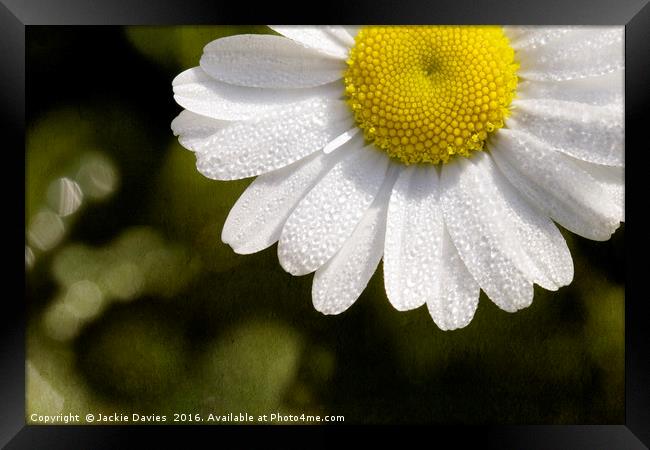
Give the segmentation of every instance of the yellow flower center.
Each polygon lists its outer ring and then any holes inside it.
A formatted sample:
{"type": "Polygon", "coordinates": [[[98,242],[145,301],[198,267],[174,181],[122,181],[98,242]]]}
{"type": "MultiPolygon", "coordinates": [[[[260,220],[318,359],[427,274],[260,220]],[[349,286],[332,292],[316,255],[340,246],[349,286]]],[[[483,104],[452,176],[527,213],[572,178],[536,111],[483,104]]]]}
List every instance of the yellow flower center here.
{"type": "Polygon", "coordinates": [[[488,135],[504,125],[517,84],[517,65],[514,60],[514,52],[500,27],[482,26],[394,26],[390,27],[365,27],[359,31],[349,55],[348,66],[344,76],[346,94],[358,125],[363,131],[366,139],[405,164],[422,163],[446,163],[452,155],[469,156],[473,150],[482,150],[488,135]]]}

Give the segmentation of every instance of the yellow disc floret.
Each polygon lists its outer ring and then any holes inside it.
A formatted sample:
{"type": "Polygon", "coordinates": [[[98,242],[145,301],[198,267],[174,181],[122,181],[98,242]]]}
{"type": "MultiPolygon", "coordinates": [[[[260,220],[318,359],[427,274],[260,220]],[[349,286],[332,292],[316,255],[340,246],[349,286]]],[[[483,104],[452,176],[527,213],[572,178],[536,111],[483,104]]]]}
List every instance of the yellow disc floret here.
{"type": "Polygon", "coordinates": [[[488,135],[504,125],[517,84],[517,65],[514,59],[514,52],[500,27],[482,26],[397,26],[393,27],[365,27],[360,30],[351,49],[344,78],[346,94],[358,125],[363,131],[366,139],[405,164],[424,163],[446,163],[452,155],[469,156],[472,150],[483,150],[488,135]]]}

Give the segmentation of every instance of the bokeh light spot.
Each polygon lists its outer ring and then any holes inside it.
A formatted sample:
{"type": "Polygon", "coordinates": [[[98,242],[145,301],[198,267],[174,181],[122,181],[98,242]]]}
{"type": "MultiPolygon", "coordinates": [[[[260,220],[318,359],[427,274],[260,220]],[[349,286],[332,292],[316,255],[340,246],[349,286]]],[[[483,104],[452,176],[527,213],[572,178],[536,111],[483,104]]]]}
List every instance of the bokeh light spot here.
{"type": "Polygon", "coordinates": [[[132,300],[141,293],[144,288],[144,278],[140,268],[135,264],[131,262],[122,262],[110,267],[104,272],[100,278],[99,283],[107,290],[109,294],[120,300],[127,301],[132,300]]]}
{"type": "Polygon", "coordinates": [[[29,412],[34,412],[40,415],[54,415],[58,414],[63,410],[64,402],[63,396],[41,375],[32,362],[28,360],[26,364],[25,380],[26,384],[26,410],[29,412]]]}
{"type": "Polygon", "coordinates": [[[47,193],[47,197],[50,207],[62,217],[68,216],[77,211],[82,204],[83,200],[83,193],[77,183],[69,178],[64,177],[56,180],[49,186],[47,193]]]}
{"type": "Polygon", "coordinates": [[[82,280],[75,283],[69,288],[65,297],[64,301],[70,311],[76,316],[81,319],[88,319],[97,315],[100,311],[103,305],[104,301],[102,292],[94,282],[87,280],[82,280]]]}
{"type": "Polygon", "coordinates": [[[35,247],[43,251],[50,250],[58,244],[64,236],[65,230],[65,226],[60,216],[54,212],[48,209],[44,209],[37,213],[30,223],[28,229],[28,241],[35,247]]]}
{"type": "Polygon", "coordinates": [[[118,177],[117,170],[109,158],[100,153],[93,152],[84,155],[81,159],[79,171],[77,172],[76,179],[84,193],[90,198],[97,200],[103,199],[115,191],[118,183],[118,177]]]}
{"type": "Polygon", "coordinates": [[[26,245],[25,248],[25,265],[27,269],[29,269],[34,266],[33,265],[35,261],[35,255],[33,251],[30,246],[26,245]]]}
{"type": "Polygon", "coordinates": [[[43,318],[43,322],[47,334],[52,338],[59,341],[67,341],[75,337],[78,333],[82,324],[81,321],[68,306],[66,303],[58,301],[51,304],[45,312],[43,318]]]}

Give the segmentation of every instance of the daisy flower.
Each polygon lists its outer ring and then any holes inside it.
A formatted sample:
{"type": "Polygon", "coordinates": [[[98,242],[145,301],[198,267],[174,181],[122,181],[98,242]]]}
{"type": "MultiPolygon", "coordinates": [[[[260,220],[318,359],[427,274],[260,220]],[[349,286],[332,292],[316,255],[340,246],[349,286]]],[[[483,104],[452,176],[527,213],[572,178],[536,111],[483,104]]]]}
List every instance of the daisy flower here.
{"type": "Polygon", "coordinates": [[[233,206],[223,228],[222,240],[242,255],[257,252],[276,243],[280,265],[293,276],[314,273],[312,295],[314,307],[324,314],[338,314],[349,308],[361,294],[382,259],[385,288],[390,303],[400,312],[426,305],[434,322],[443,330],[466,327],[477,309],[480,290],[504,311],[513,312],[531,305],[534,283],[551,291],[572,282],[574,263],[556,224],[592,240],[607,240],[624,219],[623,28],[519,28],[484,26],[332,27],[273,26],[278,35],[237,35],[215,40],[205,47],[199,66],[181,73],[173,80],[174,98],[185,109],[171,124],[182,145],[196,153],[198,171],[210,179],[229,180],[258,176],[233,206]]]}

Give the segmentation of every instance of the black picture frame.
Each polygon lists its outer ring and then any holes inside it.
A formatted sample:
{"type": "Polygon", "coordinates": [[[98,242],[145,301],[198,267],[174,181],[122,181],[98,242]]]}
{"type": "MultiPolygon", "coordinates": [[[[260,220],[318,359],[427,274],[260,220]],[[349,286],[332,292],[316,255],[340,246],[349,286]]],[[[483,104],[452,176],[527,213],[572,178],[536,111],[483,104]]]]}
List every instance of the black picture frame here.
{"type": "MultiPolygon", "coordinates": [[[[456,445],[473,442],[489,448],[645,449],[650,443],[650,358],[648,354],[647,300],[642,292],[641,266],[633,263],[633,252],[638,252],[644,228],[642,208],[636,209],[634,197],[640,194],[643,203],[643,184],[636,190],[634,185],[643,179],[642,156],[648,148],[647,130],[650,90],[650,7],[647,0],[581,0],[568,3],[560,0],[481,2],[466,0],[426,3],[422,0],[401,0],[397,9],[395,3],[384,0],[324,4],[317,8],[303,9],[300,17],[286,14],[272,2],[258,5],[210,2],[198,0],[164,0],[0,0],[0,92],[5,154],[12,156],[2,178],[6,216],[24,230],[24,221],[14,219],[25,215],[18,210],[23,199],[13,193],[20,184],[20,166],[24,170],[24,160],[18,156],[25,143],[25,29],[32,25],[85,25],[267,23],[431,23],[563,25],[572,24],[625,26],[626,73],[625,78],[627,160],[626,165],[626,233],[631,233],[633,245],[627,246],[625,339],[626,345],[626,382],[625,423],[618,425],[549,426],[545,425],[475,427],[468,432],[452,427],[438,427],[424,432],[440,443],[445,437],[453,439],[456,445]],[[15,204],[16,213],[10,213],[15,204]]],[[[149,438],[164,436],[159,426],[133,427],[25,426],[25,306],[16,296],[6,295],[2,322],[0,444],[9,448],[121,448],[133,439],[133,433],[143,433],[149,438]]],[[[20,239],[9,239],[12,270],[19,270],[20,239]]],[[[178,427],[174,430],[200,439],[214,427],[178,427]]],[[[248,437],[247,426],[230,430],[243,440],[248,437]]],[[[6,279],[16,284],[21,275],[5,272],[6,279]]],[[[327,428],[337,434],[350,427],[327,428]]],[[[256,430],[270,431],[265,426],[256,430]]]]}

